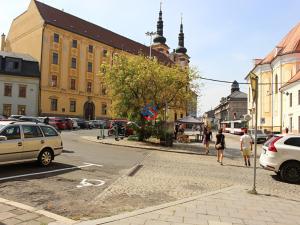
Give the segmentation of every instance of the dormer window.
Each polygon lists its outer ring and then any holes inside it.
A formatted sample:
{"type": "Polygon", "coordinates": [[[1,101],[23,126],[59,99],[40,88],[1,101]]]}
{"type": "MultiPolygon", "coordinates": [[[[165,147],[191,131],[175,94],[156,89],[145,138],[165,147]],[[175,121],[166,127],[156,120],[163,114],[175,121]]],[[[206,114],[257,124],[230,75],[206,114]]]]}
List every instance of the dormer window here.
{"type": "Polygon", "coordinates": [[[8,72],[21,72],[21,61],[20,59],[6,58],[6,63],[5,70],[8,72]]]}

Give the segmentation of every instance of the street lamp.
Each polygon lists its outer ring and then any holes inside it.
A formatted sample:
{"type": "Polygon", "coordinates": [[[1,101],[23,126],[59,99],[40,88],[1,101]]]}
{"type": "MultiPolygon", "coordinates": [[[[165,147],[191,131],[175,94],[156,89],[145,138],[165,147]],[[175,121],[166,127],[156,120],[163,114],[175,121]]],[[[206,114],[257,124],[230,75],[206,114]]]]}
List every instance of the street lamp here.
{"type": "Polygon", "coordinates": [[[151,53],[152,50],[151,49],[153,36],[154,36],[158,33],[154,32],[149,32],[149,31],[145,33],[147,37],[148,35],[150,38],[150,54],[149,55],[151,59],[152,54],[151,56],[152,51],[151,53]]]}

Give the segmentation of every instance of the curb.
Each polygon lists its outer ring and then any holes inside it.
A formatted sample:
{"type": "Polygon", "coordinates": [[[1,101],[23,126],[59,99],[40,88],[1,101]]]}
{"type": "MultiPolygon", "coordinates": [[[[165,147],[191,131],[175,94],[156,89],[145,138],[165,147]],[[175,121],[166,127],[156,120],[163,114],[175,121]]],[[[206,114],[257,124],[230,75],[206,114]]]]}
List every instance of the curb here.
{"type": "MultiPolygon", "coordinates": [[[[103,144],[116,146],[127,147],[141,149],[153,150],[157,151],[168,152],[181,154],[198,155],[205,155],[205,153],[189,152],[191,151],[181,150],[174,150],[163,148],[147,146],[139,146],[131,145],[119,144],[104,142],[98,140],[94,140],[87,136],[82,136],[80,137],[88,141],[103,144]]],[[[209,154],[208,156],[210,156],[209,154]]]]}
{"type": "Polygon", "coordinates": [[[0,198],[0,203],[2,203],[15,207],[19,209],[22,209],[30,212],[39,214],[55,220],[57,221],[55,222],[52,223],[54,224],[58,224],[56,223],[63,224],[75,224],[77,221],[52,213],[47,211],[35,208],[24,204],[12,201],[6,199],[0,198]]]}
{"type": "Polygon", "coordinates": [[[90,221],[80,222],[76,223],[76,225],[99,225],[118,221],[132,217],[148,213],[166,208],[189,202],[205,197],[228,191],[236,188],[241,187],[238,185],[234,185],[236,186],[232,186],[224,188],[219,190],[206,193],[193,197],[191,197],[179,200],[172,202],[150,207],[144,209],[140,209],[132,212],[124,213],[117,215],[109,217],[94,220],[90,221]]]}

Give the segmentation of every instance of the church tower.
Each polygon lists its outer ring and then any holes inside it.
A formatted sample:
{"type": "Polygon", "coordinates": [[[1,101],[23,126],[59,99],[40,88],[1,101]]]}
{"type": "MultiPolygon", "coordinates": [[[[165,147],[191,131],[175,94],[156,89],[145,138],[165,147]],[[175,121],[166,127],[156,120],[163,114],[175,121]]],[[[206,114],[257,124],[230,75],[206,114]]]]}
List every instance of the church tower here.
{"type": "Polygon", "coordinates": [[[169,55],[169,48],[166,43],[166,39],[163,35],[163,28],[162,11],[162,3],[160,3],[159,20],[158,18],[157,27],[157,33],[153,40],[153,43],[152,48],[158,51],[167,55],[169,55]]]}
{"type": "Polygon", "coordinates": [[[181,16],[180,33],[179,31],[178,42],[178,46],[174,52],[173,53],[174,60],[176,63],[177,64],[183,67],[189,66],[189,61],[190,57],[187,54],[187,50],[184,45],[184,40],[183,25],[182,18],[181,16]]]}

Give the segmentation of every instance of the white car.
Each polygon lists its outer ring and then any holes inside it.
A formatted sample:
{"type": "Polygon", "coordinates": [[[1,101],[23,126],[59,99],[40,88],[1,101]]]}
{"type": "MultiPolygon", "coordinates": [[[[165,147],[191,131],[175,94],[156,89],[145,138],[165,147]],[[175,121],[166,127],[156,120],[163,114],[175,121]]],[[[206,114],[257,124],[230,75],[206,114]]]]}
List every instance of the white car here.
{"type": "Polygon", "coordinates": [[[296,183],[300,182],[300,135],[279,135],[273,137],[266,142],[263,146],[262,152],[260,158],[260,165],[267,170],[271,170],[275,172],[280,176],[282,180],[292,183],[296,183]]]}
{"type": "Polygon", "coordinates": [[[41,166],[47,166],[51,163],[55,156],[60,155],[63,149],[63,145],[61,137],[59,133],[56,129],[51,126],[43,124],[38,124],[30,122],[2,121],[0,121],[0,164],[23,161],[28,161],[37,160],[41,166]]]}

